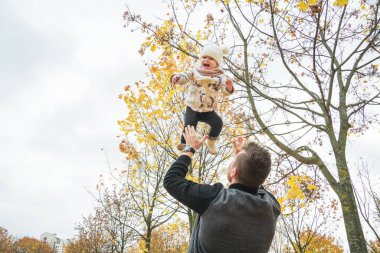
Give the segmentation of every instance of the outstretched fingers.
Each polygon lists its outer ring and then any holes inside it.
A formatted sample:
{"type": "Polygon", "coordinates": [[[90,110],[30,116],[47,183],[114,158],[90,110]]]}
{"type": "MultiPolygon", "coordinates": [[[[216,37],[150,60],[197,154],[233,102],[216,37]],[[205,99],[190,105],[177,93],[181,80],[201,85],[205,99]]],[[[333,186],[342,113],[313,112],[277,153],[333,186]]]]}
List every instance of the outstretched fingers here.
{"type": "Polygon", "coordinates": [[[191,146],[195,149],[199,149],[202,145],[208,138],[208,135],[203,136],[201,139],[198,139],[196,131],[194,126],[191,126],[189,125],[185,127],[183,135],[186,141],[186,144],[191,146]]]}

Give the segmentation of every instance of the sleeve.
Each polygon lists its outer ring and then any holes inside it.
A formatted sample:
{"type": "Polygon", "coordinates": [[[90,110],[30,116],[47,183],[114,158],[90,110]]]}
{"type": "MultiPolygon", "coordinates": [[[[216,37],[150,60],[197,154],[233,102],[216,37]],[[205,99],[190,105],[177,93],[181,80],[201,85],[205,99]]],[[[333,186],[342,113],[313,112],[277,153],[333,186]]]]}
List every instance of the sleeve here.
{"type": "Polygon", "coordinates": [[[226,95],[229,95],[233,93],[234,91],[234,86],[231,92],[227,90],[226,85],[226,81],[231,78],[226,77],[228,76],[222,75],[221,82],[221,88],[222,86],[221,92],[226,95]]]}
{"type": "MultiPolygon", "coordinates": [[[[178,82],[181,86],[182,85],[188,82],[193,78],[194,74],[193,70],[190,71],[184,72],[182,72],[177,74],[175,74],[180,76],[180,78],[178,82]]],[[[170,78],[170,82],[172,83],[172,79],[174,75],[170,78]]]]}
{"type": "Polygon", "coordinates": [[[172,164],[165,176],[164,181],[164,187],[172,197],[191,209],[201,215],[205,212],[215,198],[224,187],[221,183],[217,183],[212,185],[206,184],[201,184],[185,179],[186,175],[188,171],[188,167],[191,163],[191,157],[184,155],[182,155],[172,164]]]}

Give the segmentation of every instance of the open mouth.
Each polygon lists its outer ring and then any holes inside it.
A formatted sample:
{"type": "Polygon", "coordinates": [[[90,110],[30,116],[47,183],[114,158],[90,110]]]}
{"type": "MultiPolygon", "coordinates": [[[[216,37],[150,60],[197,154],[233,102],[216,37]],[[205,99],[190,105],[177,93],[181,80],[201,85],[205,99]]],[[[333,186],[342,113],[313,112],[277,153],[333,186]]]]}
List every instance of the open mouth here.
{"type": "Polygon", "coordinates": [[[206,63],[203,63],[203,67],[207,67],[206,68],[210,67],[210,64],[206,63]]]}

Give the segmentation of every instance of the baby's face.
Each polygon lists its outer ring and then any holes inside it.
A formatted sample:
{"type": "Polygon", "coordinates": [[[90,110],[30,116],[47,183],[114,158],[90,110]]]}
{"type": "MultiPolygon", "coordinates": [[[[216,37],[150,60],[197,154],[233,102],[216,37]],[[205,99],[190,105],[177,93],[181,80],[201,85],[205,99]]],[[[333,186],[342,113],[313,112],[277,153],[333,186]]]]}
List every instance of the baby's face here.
{"type": "Polygon", "coordinates": [[[201,68],[206,69],[213,69],[217,67],[218,67],[218,63],[211,57],[207,56],[202,56],[201,61],[201,68]]]}

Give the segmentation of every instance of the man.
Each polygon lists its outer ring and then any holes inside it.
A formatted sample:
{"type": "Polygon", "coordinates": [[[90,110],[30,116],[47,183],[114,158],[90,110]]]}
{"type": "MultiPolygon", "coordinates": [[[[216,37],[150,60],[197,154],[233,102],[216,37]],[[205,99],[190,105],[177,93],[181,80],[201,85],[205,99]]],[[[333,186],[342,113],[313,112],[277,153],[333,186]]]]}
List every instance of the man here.
{"type": "Polygon", "coordinates": [[[276,222],[280,212],[280,206],[276,199],[261,186],[269,174],[271,167],[270,153],[256,143],[245,145],[242,137],[233,143],[235,155],[227,171],[227,178],[231,185],[226,190],[220,182],[213,185],[199,184],[185,179],[192,158],[197,149],[201,147],[208,136],[204,136],[200,141],[196,136],[195,128],[187,125],[184,135],[186,142],[186,146],[182,153],[169,169],[164,180],[164,187],[172,196],[183,204],[195,211],[198,215],[189,244],[188,252],[193,253],[268,253],[275,231],[276,222]]]}

